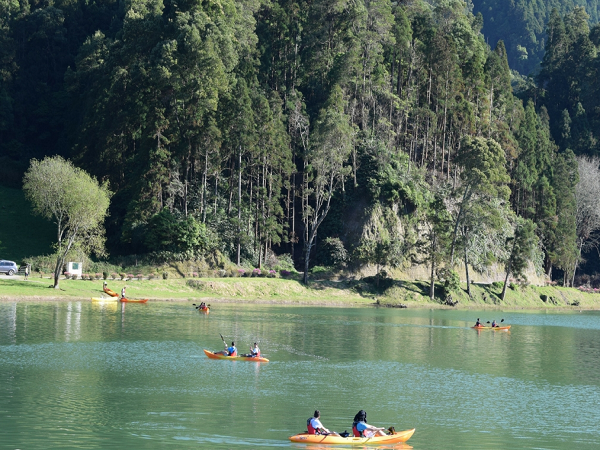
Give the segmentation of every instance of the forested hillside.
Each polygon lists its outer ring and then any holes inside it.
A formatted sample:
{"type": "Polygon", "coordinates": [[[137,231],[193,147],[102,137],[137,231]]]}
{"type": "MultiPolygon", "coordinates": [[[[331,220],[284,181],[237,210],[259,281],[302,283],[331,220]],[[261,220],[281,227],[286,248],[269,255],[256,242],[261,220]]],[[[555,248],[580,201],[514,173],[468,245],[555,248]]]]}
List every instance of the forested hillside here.
{"type": "Polygon", "coordinates": [[[572,11],[577,7],[584,8],[588,15],[590,24],[598,24],[600,14],[600,5],[598,0],[523,0],[517,1],[491,0],[472,0],[475,14],[482,14],[484,22],[483,32],[490,44],[503,40],[507,49],[508,59],[511,68],[525,75],[534,74],[538,69],[544,55],[545,45],[547,40],[546,25],[550,19],[554,8],[562,16],[572,11]]]}
{"type": "MultiPolygon", "coordinates": [[[[552,15],[549,45],[539,86],[525,86],[520,93],[525,102],[513,95],[506,50],[503,41],[487,46],[480,19],[462,1],[411,2],[326,0],[232,1],[165,0],[20,2],[0,0],[0,146],[0,174],[3,183],[18,186],[31,158],[60,153],[102,181],[108,181],[114,194],[107,223],[108,250],[113,254],[151,254],[155,258],[188,259],[223,254],[236,263],[264,266],[274,254],[289,254],[299,269],[319,265],[344,266],[366,263],[395,267],[425,264],[443,280],[459,261],[481,272],[495,262],[505,263],[512,276],[518,277],[527,261],[571,284],[582,253],[592,246],[597,225],[581,229],[580,159],[598,154],[598,105],[597,70],[598,28],[590,31],[579,10],[564,19],[552,15]]],[[[589,224],[600,215],[592,206],[584,210],[589,224]]],[[[591,161],[591,177],[598,171],[598,164],[591,161]]]]}

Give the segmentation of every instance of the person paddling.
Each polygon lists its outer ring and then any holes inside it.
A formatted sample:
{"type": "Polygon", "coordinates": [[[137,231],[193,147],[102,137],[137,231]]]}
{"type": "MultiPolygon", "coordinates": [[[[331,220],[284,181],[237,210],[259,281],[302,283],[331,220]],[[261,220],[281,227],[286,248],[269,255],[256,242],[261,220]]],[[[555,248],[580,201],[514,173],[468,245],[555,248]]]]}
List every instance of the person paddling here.
{"type": "Polygon", "coordinates": [[[493,328],[498,327],[498,325],[496,321],[494,320],[493,319],[491,326],[493,328]]]}
{"type": "Polygon", "coordinates": [[[259,358],[260,356],[260,350],[258,347],[257,343],[256,342],[252,345],[254,346],[250,348],[250,352],[249,356],[259,358]]]}
{"type": "Polygon", "coordinates": [[[237,349],[234,342],[235,341],[231,341],[231,346],[228,347],[225,343],[225,351],[215,352],[215,354],[219,354],[227,356],[237,356],[237,349]]]}
{"type": "Polygon", "coordinates": [[[341,436],[337,432],[333,432],[328,429],[324,427],[320,421],[320,411],[316,409],[313,416],[307,420],[307,424],[308,434],[315,435],[328,435],[341,436]]]}
{"type": "Polygon", "coordinates": [[[354,437],[365,437],[370,438],[376,436],[384,436],[387,434],[384,432],[385,428],[380,428],[367,424],[367,414],[365,410],[361,410],[355,415],[352,427],[354,437]]]}
{"type": "Polygon", "coordinates": [[[483,326],[482,323],[481,323],[479,318],[478,317],[475,325],[475,327],[479,327],[483,326]]]}
{"type": "Polygon", "coordinates": [[[123,287],[121,291],[121,299],[124,299],[126,294],[126,287],[123,287]]]}

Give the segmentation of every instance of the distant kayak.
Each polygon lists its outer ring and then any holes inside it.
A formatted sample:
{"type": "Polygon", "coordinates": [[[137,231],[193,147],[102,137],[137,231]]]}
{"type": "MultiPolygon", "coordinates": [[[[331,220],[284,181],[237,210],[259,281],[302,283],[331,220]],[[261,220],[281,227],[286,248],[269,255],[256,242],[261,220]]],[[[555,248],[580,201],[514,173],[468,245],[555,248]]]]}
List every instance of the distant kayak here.
{"type": "Polygon", "coordinates": [[[414,434],[415,430],[413,427],[413,429],[396,432],[394,434],[383,436],[377,436],[369,438],[363,437],[344,437],[332,435],[313,435],[306,433],[302,433],[289,437],[290,441],[300,443],[323,444],[369,445],[388,444],[405,443],[414,434]]]}
{"type": "Polygon", "coordinates": [[[482,329],[489,330],[507,330],[511,328],[510,324],[509,326],[487,327],[489,326],[474,326],[472,327],[473,329],[484,330],[482,329]]]}
{"type": "Polygon", "coordinates": [[[101,298],[95,297],[93,297],[92,296],[91,301],[98,302],[117,302],[118,300],[117,298],[113,297],[99,297],[101,298]]]}
{"type": "Polygon", "coordinates": [[[111,296],[112,297],[118,297],[118,294],[115,292],[105,287],[103,289],[105,293],[111,296]]]}
{"type": "Polygon", "coordinates": [[[148,302],[148,299],[133,299],[121,298],[120,301],[122,302],[139,303],[144,303],[148,302]]]}
{"type": "Polygon", "coordinates": [[[198,308],[199,311],[206,314],[209,314],[210,310],[210,308],[209,307],[206,307],[202,308],[198,308]]]}
{"type": "Polygon", "coordinates": [[[260,362],[269,362],[269,360],[265,358],[261,357],[236,356],[228,356],[212,352],[208,350],[204,349],[204,352],[208,358],[213,359],[218,359],[237,360],[241,361],[260,362]]]}

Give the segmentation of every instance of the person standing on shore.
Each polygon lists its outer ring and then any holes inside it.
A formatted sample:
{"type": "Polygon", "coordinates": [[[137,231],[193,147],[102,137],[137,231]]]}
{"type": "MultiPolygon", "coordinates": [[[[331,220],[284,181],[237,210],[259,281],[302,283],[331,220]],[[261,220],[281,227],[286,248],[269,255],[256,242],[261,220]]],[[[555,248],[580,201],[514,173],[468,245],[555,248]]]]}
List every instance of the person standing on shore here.
{"type": "Polygon", "coordinates": [[[30,268],[29,270],[29,264],[27,264],[25,268],[24,276],[24,280],[28,280],[29,272],[30,268]]]}

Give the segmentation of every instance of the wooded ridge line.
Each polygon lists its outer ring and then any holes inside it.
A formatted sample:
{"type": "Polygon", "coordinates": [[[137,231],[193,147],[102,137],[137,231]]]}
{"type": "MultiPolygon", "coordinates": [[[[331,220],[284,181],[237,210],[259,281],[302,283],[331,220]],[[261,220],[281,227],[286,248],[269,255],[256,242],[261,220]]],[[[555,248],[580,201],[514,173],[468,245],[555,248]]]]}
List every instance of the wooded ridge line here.
{"type": "Polygon", "coordinates": [[[106,245],[111,255],[150,254],[159,259],[199,259],[267,267],[282,255],[307,275],[312,266],[344,267],[369,263],[390,268],[426,264],[430,271],[432,298],[435,279],[452,285],[458,261],[478,272],[499,261],[507,267],[505,278],[520,278],[529,264],[566,285],[577,284],[577,269],[596,246],[600,224],[598,163],[600,123],[599,57],[600,29],[582,7],[549,12],[544,52],[536,77],[524,78],[511,72],[503,40],[486,45],[486,21],[459,0],[397,3],[384,0],[366,2],[294,1],[257,2],[225,0],[216,5],[196,1],[138,0],[126,3],[58,1],[51,5],[1,0],[0,7],[0,178],[4,184],[20,187],[31,160],[58,154],[96,178],[112,195],[106,221],[106,245]]]}

